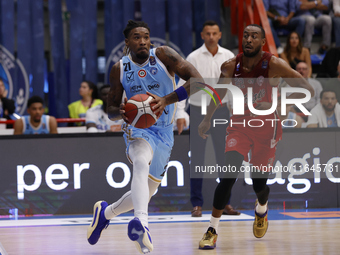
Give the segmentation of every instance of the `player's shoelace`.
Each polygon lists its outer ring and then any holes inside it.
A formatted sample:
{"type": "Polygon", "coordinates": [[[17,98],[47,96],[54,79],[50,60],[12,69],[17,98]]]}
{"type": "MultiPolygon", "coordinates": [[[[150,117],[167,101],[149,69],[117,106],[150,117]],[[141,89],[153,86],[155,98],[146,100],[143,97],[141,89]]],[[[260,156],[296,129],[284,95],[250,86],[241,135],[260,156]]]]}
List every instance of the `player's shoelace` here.
{"type": "Polygon", "coordinates": [[[205,236],[204,239],[205,240],[207,240],[212,239],[210,238],[214,235],[210,232],[212,231],[208,231],[205,236]]]}
{"type": "Polygon", "coordinates": [[[257,227],[263,227],[264,225],[264,221],[265,217],[260,217],[260,218],[257,222],[257,227]]]}

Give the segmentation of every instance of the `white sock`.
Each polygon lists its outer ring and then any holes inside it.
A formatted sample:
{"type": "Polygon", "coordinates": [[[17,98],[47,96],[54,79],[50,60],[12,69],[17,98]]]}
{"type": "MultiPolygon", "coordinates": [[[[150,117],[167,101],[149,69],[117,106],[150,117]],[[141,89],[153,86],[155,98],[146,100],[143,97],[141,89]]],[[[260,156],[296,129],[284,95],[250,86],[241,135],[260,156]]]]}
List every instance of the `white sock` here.
{"type": "Polygon", "coordinates": [[[212,216],[211,217],[209,224],[209,227],[211,227],[215,229],[216,233],[218,232],[218,225],[219,227],[220,218],[216,218],[212,216]]]}
{"type": "Polygon", "coordinates": [[[258,202],[255,210],[258,214],[262,215],[266,213],[267,209],[268,200],[265,205],[260,205],[260,203],[258,202]]]}
{"type": "Polygon", "coordinates": [[[149,145],[146,141],[142,140],[137,140],[130,144],[128,153],[130,158],[133,163],[133,176],[131,186],[131,190],[123,195],[121,199],[107,207],[105,211],[105,216],[108,220],[120,214],[128,211],[132,209],[135,211],[134,215],[140,219],[144,226],[148,226],[148,203],[150,199],[156,190],[160,183],[152,181],[151,179],[148,179],[149,171],[149,164],[152,159],[152,153],[151,149],[149,145]]]}
{"type": "MultiPolygon", "coordinates": [[[[132,200],[131,191],[129,191],[126,193],[117,201],[108,206],[105,210],[105,218],[107,219],[111,219],[121,214],[129,211],[133,209],[133,205],[132,200]]],[[[156,182],[150,179],[148,179],[149,193],[149,201],[157,189],[160,184],[159,182],[156,182]]]]}
{"type": "Polygon", "coordinates": [[[131,195],[131,191],[129,191],[123,195],[119,200],[112,204],[108,206],[105,210],[104,214],[106,219],[111,219],[123,213],[130,211],[133,207],[131,195]]]}
{"type": "Polygon", "coordinates": [[[149,168],[149,164],[152,159],[152,152],[150,147],[148,143],[143,140],[137,140],[130,144],[129,149],[129,156],[133,163],[133,176],[131,184],[131,193],[134,211],[134,216],[139,218],[143,224],[143,225],[147,226],[148,216],[149,189],[148,182],[149,168]]]}

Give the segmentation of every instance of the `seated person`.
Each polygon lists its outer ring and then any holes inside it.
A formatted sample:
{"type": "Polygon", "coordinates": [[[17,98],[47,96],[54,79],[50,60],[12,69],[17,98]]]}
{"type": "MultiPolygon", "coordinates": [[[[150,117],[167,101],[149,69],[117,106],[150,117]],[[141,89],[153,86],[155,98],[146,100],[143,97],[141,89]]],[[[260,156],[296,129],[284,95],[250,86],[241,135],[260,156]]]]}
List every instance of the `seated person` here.
{"type": "MultiPolygon", "coordinates": [[[[11,116],[15,111],[15,104],[14,100],[7,98],[7,91],[5,87],[5,84],[2,78],[0,78],[0,118],[4,118],[8,120],[11,120],[10,114],[11,116]]],[[[6,128],[11,128],[14,126],[11,124],[7,124],[6,128]]]]}
{"type": "Polygon", "coordinates": [[[318,80],[311,78],[308,77],[309,72],[309,68],[307,64],[304,62],[299,62],[296,67],[296,71],[300,73],[306,80],[307,78],[308,83],[313,87],[314,91],[314,95],[308,102],[303,104],[308,111],[311,111],[320,101],[320,96],[321,92],[323,89],[321,84],[318,80]]]}
{"type": "Polygon", "coordinates": [[[283,60],[284,60],[294,69],[296,69],[296,65],[300,62],[305,62],[308,66],[308,76],[306,77],[311,77],[312,73],[311,57],[308,49],[302,46],[302,41],[301,37],[297,32],[293,31],[294,32],[291,32],[287,38],[287,42],[283,52],[280,56],[283,60]]]}
{"type": "Polygon", "coordinates": [[[43,99],[37,96],[33,96],[28,100],[27,107],[27,111],[29,115],[22,116],[21,118],[15,121],[14,126],[14,135],[21,134],[46,134],[50,133],[57,134],[57,123],[56,119],[52,116],[44,115],[44,105],[43,99]]]}
{"type": "Polygon", "coordinates": [[[333,13],[332,11],[333,31],[334,31],[336,47],[340,47],[340,0],[333,0],[333,13]]]}
{"type": "Polygon", "coordinates": [[[314,28],[322,28],[322,43],[319,49],[318,54],[324,54],[329,47],[330,49],[331,43],[332,21],[330,16],[322,13],[329,10],[329,0],[318,0],[314,1],[304,0],[298,0],[297,3],[297,9],[296,16],[302,18],[306,21],[304,37],[304,47],[311,49],[312,37],[314,33],[314,28]]]}
{"type": "MultiPolygon", "coordinates": [[[[68,105],[69,113],[69,117],[72,118],[85,118],[86,112],[89,108],[99,105],[102,105],[102,100],[98,99],[98,97],[97,86],[93,83],[89,81],[83,81],[80,86],[79,93],[82,98],[83,99],[74,102],[68,105]]],[[[83,124],[80,122],[78,122],[74,125],[80,126],[83,124]]]]}
{"type": "Polygon", "coordinates": [[[338,72],[337,68],[339,64],[340,60],[340,47],[336,48],[332,48],[329,50],[327,52],[321,64],[321,65],[320,69],[317,75],[318,78],[331,78],[336,77],[338,76],[338,72]]]}
{"type": "Polygon", "coordinates": [[[324,89],[321,93],[320,97],[320,101],[311,111],[311,115],[309,115],[307,124],[307,128],[328,127],[340,127],[340,105],[336,98],[336,93],[333,91],[324,89]]]}
{"type": "Polygon", "coordinates": [[[281,106],[281,98],[279,95],[278,100],[279,101],[278,104],[277,109],[281,123],[284,121],[282,127],[283,128],[302,128],[305,122],[302,117],[301,117],[295,113],[293,106],[287,105],[286,108],[286,115],[282,115],[281,106]]]}
{"type": "Polygon", "coordinates": [[[100,89],[100,98],[103,102],[103,104],[102,105],[98,105],[89,109],[86,113],[86,126],[87,132],[93,133],[100,132],[106,132],[121,131],[121,124],[125,123],[124,122],[123,119],[115,121],[110,120],[108,117],[107,110],[107,106],[108,94],[110,89],[110,85],[103,85],[100,89]]]}
{"type": "MultiPolygon", "coordinates": [[[[337,75],[333,78],[325,78],[319,79],[322,84],[324,90],[331,90],[335,92],[337,97],[337,101],[340,102],[340,63],[339,59],[336,65],[334,65],[334,66],[336,74],[334,75],[337,75]]],[[[328,51],[326,55],[330,52],[332,51],[332,49],[328,51]]],[[[319,73],[318,76],[319,78],[319,73]]]]}
{"type": "Polygon", "coordinates": [[[294,17],[296,10],[296,0],[263,0],[264,6],[267,12],[268,19],[276,46],[278,50],[278,54],[281,54],[283,50],[277,33],[275,29],[278,28],[284,28],[290,30],[294,30],[302,36],[304,32],[305,28],[305,20],[300,17],[294,17]]]}

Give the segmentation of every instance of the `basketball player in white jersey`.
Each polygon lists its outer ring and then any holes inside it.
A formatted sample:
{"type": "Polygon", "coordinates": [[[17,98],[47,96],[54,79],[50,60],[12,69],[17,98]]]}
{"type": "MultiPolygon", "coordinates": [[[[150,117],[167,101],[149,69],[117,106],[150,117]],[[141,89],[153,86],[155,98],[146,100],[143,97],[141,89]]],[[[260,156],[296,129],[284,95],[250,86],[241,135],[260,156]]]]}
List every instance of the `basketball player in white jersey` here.
{"type": "Polygon", "coordinates": [[[21,118],[15,121],[14,128],[14,135],[21,134],[58,134],[57,127],[57,122],[54,116],[44,115],[44,105],[43,99],[38,96],[33,96],[28,100],[27,107],[27,111],[29,115],[22,116],[21,118]]]}
{"type": "Polygon", "coordinates": [[[87,237],[90,244],[97,243],[103,229],[109,225],[110,219],[133,208],[135,218],[128,224],[128,236],[135,244],[140,253],[147,253],[153,250],[152,240],[148,227],[148,202],[160,184],[168,162],[173,144],[173,124],[175,109],[175,102],[186,99],[190,91],[190,78],[203,79],[193,66],[172,49],[167,46],[162,46],[151,49],[150,30],[146,23],[129,20],[124,32],[126,46],[124,57],[112,67],[110,75],[111,88],[108,101],[108,115],[111,120],[117,120],[123,118],[126,124],[123,128],[125,132],[124,136],[127,147],[126,153],[133,166],[133,176],[130,191],[125,194],[116,202],[110,205],[103,201],[98,201],[94,206],[93,220],[88,229],[87,237]],[[154,109],[159,118],[152,127],[145,129],[132,128],[124,114],[125,103],[121,104],[121,100],[124,90],[128,99],[137,94],[148,94],[153,96],[156,104],[154,109]],[[177,90],[174,78],[175,74],[187,82],[177,90]]]}

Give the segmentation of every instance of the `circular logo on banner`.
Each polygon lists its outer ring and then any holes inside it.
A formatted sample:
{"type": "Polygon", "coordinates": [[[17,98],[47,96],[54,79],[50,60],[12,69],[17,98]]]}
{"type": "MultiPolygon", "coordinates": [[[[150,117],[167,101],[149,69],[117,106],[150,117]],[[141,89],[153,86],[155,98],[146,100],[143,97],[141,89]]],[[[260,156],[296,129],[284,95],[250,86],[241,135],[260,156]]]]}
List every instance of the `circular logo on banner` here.
{"type": "MultiPolygon", "coordinates": [[[[105,82],[109,82],[109,77],[110,71],[113,65],[117,62],[124,56],[123,52],[125,45],[125,41],[120,42],[117,46],[113,48],[110,55],[106,61],[105,72],[105,82]]],[[[173,48],[179,54],[184,58],[185,58],[184,54],[181,51],[176,45],[171,42],[168,43],[164,40],[160,38],[154,37],[150,38],[152,45],[153,43],[154,47],[158,47],[164,45],[169,45],[169,47],[173,48]]]]}
{"type": "Polygon", "coordinates": [[[142,69],[138,71],[138,75],[140,78],[144,78],[147,74],[145,70],[143,69],[142,69]]]}
{"type": "Polygon", "coordinates": [[[7,93],[6,97],[15,100],[16,104],[16,111],[19,115],[23,115],[25,111],[29,95],[29,82],[27,74],[25,69],[23,65],[19,59],[15,59],[13,55],[4,47],[0,44],[0,76],[4,82],[7,93]]]}

